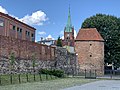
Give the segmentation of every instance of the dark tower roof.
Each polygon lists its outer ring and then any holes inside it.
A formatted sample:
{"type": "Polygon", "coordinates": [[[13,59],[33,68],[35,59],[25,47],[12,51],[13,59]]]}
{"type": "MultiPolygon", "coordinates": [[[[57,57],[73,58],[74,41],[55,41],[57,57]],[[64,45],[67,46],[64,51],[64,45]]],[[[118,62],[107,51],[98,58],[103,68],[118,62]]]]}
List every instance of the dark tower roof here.
{"type": "Polygon", "coordinates": [[[84,29],[80,29],[77,35],[76,40],[77,41],[104,41],[104,40],[97,30],[96,28],[82,28],[84,29]]]}

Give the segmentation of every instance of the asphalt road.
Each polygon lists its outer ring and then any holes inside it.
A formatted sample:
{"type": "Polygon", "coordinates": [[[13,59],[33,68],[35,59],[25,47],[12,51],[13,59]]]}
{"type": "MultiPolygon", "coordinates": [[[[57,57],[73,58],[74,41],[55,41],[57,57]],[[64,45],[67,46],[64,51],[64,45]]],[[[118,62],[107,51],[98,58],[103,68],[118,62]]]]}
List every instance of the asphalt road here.
{"type": "Polygon", "coordinates": [[[99,81],[93,82],[79,86],[76,86],[64,89],[62,90],[120,90],[120,80],[103,80],[99,81]]]}

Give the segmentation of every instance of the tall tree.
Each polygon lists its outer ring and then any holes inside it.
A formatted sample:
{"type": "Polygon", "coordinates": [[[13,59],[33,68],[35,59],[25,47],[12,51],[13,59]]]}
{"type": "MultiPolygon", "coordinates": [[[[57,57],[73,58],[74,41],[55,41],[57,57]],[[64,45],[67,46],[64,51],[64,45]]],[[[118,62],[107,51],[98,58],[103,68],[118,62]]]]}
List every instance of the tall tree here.
{"type": "Polygon", "coordinates": [[[34,82],[35,80],[35,72],[36,60],[35,62],[36,58],[36,54],[34,53],[33,52],[32,59],[32,63],[34,75],[34,82]]]}
{"type": "Polygon", "coordinates": [[[62,40],[60,39],[60,35],[57,40],[57,46],[62,47],[62,40]]]}
{"type": "Polygon", "coordinates": [[[10,66],[11,72],[14,67],[15,61],[15,57],[14,53],[10,53],[9,62],[10,62],[10,66]]]}
{"type": "Polygon", "coordinates": [[[114,64],[114,68],[120,67],[120,18],[118,18],[114,16],[102,14],[97,14],[91,17],[86,19],[82,24],[82,28],[97,28],[98,32],[101,34],[105,41],[105,63],[112,63],[114,64]]]}
{"type": "Polygon", "coordinates": [[[36,57],[35,56],[37,55],[33,54],[32,55],[32,59],[31,57],[32,61],[32,66],[35,73],[36,60],[36,57]]]}

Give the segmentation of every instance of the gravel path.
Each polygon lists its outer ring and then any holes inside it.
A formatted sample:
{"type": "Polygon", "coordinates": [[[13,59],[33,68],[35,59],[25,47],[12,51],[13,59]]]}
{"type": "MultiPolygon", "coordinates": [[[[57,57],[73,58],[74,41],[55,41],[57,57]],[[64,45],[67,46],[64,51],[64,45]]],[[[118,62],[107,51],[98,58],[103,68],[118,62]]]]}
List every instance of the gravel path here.
{"type": "Polygon", "coordinates": [[[102,81],[98,81],[86,84],[80,86],[76,86],[64,89],[61,90],[120,90],[120,80],[100,80],[102,81]]]}

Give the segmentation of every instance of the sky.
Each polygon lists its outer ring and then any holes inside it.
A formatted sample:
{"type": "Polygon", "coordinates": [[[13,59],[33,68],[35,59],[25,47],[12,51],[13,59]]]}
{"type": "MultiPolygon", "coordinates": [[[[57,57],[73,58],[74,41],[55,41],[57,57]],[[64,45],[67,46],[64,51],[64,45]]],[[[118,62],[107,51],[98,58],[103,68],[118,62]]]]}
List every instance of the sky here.
{"type": "MultiPolygon", "coordinates": [[[[82,22],[87,18],[89,18],[89,17],[97,14],[98,13],[113,15],[119,17],[120,17],[120,0],[0,0],[0,12],[2,12],[8,14],[13,17],[35,28],[36,28],[36,41],[39,41],[41,37],[45,38],[50,37],[48,38],[53,37],[51,38],[56,39],[60,36],[62,39],[63,35],[64,27],[65,27],[67,22],[69,5],[70,5],[71,19],[73,27],[74,25],[75,32],[79,33],[78,32],[81,27],[82,22]]],[[[75,35],[76,37],[76,34],[75,35]]]]}

